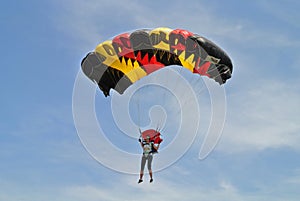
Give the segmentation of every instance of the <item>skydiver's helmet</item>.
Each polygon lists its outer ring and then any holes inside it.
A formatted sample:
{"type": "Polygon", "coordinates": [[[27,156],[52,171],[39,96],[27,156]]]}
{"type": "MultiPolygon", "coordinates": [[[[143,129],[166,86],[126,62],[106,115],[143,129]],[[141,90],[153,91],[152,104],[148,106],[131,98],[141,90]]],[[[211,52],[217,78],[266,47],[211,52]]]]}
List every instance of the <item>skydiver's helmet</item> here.
{"type": "Polygon", "coordinates": [[[142,136],[142,139],[143,143],[149,143],[151,139],[151,138],[148,134],[147,136],[143,138],[142,136]]]}

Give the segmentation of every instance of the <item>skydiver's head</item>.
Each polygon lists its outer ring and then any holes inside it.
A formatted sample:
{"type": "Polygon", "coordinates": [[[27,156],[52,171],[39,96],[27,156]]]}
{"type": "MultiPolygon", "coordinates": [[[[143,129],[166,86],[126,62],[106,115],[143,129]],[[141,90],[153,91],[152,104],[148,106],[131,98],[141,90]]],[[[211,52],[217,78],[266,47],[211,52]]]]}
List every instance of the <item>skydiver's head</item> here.
{"type": "Polygon", "coordinates": [[[146,141],[149,142],[150,140],[150,136],[148,136],[150,135],[146,136],[146,141]]]}

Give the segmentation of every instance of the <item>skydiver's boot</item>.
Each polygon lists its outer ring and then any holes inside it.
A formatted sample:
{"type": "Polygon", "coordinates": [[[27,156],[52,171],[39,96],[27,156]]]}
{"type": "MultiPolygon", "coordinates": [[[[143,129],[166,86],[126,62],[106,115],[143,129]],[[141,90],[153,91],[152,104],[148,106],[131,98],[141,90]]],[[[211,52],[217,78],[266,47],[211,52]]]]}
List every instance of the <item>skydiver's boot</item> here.
{"type": "Polygon", "coordinates": [[[140,173],[140,178],[138,182],[139,183],[143,182],[142,177],[143,179],[143,173],[140,173]]]}
{"type": "Polygon", "coordinates": [[[154,182],[153,181],[153,176],[152,171],[149,171],[150,179],[150,183],[154,182]]]}

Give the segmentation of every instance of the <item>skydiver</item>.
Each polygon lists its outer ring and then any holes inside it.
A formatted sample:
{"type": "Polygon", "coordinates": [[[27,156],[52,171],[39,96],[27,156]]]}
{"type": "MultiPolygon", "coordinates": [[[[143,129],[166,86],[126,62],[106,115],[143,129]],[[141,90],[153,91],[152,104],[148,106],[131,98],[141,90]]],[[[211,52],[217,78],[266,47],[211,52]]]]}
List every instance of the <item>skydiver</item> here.
{"type": "Polygon", "coordinates": [[[147,161],[147,166],[150,177],[150,183],[154,182],[153,181],[153,175],[151,165],[153,157],[153,153],[156,153],[159,147],[159,144],[154,144],[154,142],[150,141],[150,136],[147,136],[145,140],[146,141],[139,139],[140,144],[143,149],[143,154],[141,160],[141,164],[140,177],[138,183],[139,183],[143,182],[144,168],[147,161]]]}

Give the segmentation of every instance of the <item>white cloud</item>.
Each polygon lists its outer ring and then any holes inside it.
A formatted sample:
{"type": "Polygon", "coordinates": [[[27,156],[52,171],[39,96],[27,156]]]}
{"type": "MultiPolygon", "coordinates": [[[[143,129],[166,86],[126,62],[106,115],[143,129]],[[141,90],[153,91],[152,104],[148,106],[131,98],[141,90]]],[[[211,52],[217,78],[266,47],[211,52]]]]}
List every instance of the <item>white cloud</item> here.
{"type": "Polygon", "coordinates": [[[105,181],[99,179],[99,184],[85,183],[78,183],[54,186],[50,189],[46,187],[35,187],[33,190],[31,186],[25,187],[17,183],[6,183],[2,181],[0,184],[1,189],[10,189],[1,193],[0,198],[11,201],[26,200],[32,200],[32,199],[48,201],[52,200],[77,201],[87,200],[92,201],[104,200],[111,201],[120,201],[118,200],[131,201],[139,200],[142,198],[146,200],[152,200],[154,199],[168,201],[193,201],[204,200],[227,201],[238,201],[243,200],[247,201],[264,200],[271,200],[279,201],[285,198],[289,198],[286,200],[296,201],[298,197],[296,193],[299,180],[295,178],[283,178],[283,182],[286,186],[279,182],[271,186],[257,185],[255,191],[246,193],[228,179],[221,178],[214,183],[207,184],[200,180],[204,179],[196,172],[189,174],[181,173],[183,169],[179,169],[171,167],[167,172],[154,174],[154,183],[149,183],[147,173],[142,184],[137,184],[137,176],[123,175],[122,174],[112,175],[105,181]],[[291,194],[283,194],[286,192],[291,192],[291,194]],[[170,177],[166,177],[167,173],[170,177]]]}
{"type": "Polygon", "coordinates": [[[241,27],[240,25],[232,24],[229,21],[221,20],[214,14],[214,9],[201,2],[195,2],[191,4],[182,5],[175,2],[169,3],[145,3],[143,4],[137,1],[100,1],[96,0],[86,1],[73,1],[68,1],[60,2],[61,8],[60,18],[55,21],[55,23],[59,30],[76,39],[78,44],[85,48],[89,45],[92,50],[98,43],[116,35],[132,29],[145,28],[153,28],[161,26],[166,26],[172,28],[182,28],[189,29],[196,33],[210,35],[224,35],[229,36],[241,27]],[[188,12],[196,8],[197,8],[197,12],[188,12]]]}
{"type": "Polygon", "coordinates": [[[112,192],[108,189],[104,189],[103,187],[99,187],[87,185],[83,186],[76,186],[68,187],[65,191],[66,196],[67,194],[68,199],[71,199],[75,201],[78,200],[88,200],[92,201],[97,200],[103,200],[112,201],[116,200],[114,196],[115,194],[116,196],[116,192],[112,192]]]}
{"type": "Polygon", "coordinates": [[[190,185],[184,186],[180,186],[169,181],[160,179],[158,182],[151,184],[148,183],[148,181],[144,181],[144,183],[138,184],[134,181],[125,181],[121,179],[119,183],[117,183],[112,187],[83,186],[73,186],[65,188],[65,194],[69,197],[74,201],[79,200],[88,200],[93,201],[99,200],[116,201],[123,200],[127,201],[132,200],[138,200],[142,198],[146,200],[158,199],[168,201],[185,201],[208,200],[225,201],[223,200],[237,201],[242,198],[232,185],[228,182],[222,181],[220,183],[215,189],[208,189],[202,186],[194,186],[190,185]]]}
{"type": "Polygon", "coordinates": [[[300,130],[299,120],[300,96],[297,92],[299,90],[296,85],[292,86],[288,84],[277,81],[264,80],[266,81],[259,81],[250,89],[244,91],[240,91],[235,95],[229,96],[227,121],[222,139],[221,148],[222,150],[231,152],[245,150],[261,150],[267,148],[273,148],[287,146],[300,151],[300,138],[299,134],[300,130]]]}
{"type": "Polygon", "coordinates": [[[299,186],[300,184],[300,170],[299,168],[297,169],[293,172],[292,171],[292,175],[287,177],[284,182],[288,184],[286,185],[294,185],[299,186]]]}
{"type": "MultiPolygon", "coordinates": [[[[99,1],[95,0],[87,1],[80,1],[68,1],[60,2],[61,10],[59,21],[54,22],[58,29],[75,39],[77,44],[72,44],[82,49],[91,50],[99,43],[115,35],[132,29],[145,28],[152,28],[160,26],[168,26],[171,28],[182,28],[187,29],[195,33],[206,36],[219,44],[225,44],[229,45],[228,40],[237,45],[246,44],[248,47],[257,45],[267,47],[299,47],[300,43],[283,34],[283,32],[279,32],[270,27],[266,26],[258,28],[256,21],[252,21],[247,18],[222,18],[217,14],[215,5],[206,3],[199,1],[183,5],[175,2],[169,3],[141,3],[137,1],[99,1]],[[198,12],[189,12],[196,8],[198,12]]],[[[285,16],[290,16],[277,11],[282,10],[282,6],[278,4],[262,2],[260,6],[273,14],[282,18],[285,16]]],[[[287,17],[286,21],[292,22],[295,17],[287,17]]],[[[294,12],[292,16],[297,16],[294,12]]]]}
{"type": "Polygon", "coordinates": [[[299,23],[300,16],[298,10],[298,9],[300,6],[300,5],[299,1],[295,0],[290,0],[278,1],[270,3],[270,2],[265,0],[263,1],[257,1],[264,10],[266,12],[271,15],[277,20],[281,20],[289,25],[291,25],[296,28],[299,28],[299,23]],[[285,6],[285,5],[289,5],[290,6],[285,6]]]}
{"type": "MultiPolygon", "coordinates": [[[[96,200],[119,201],[119,200],[132,201],[143,199],[150,200],[157,199],[155,200],[174,201],[193,201],[204,200],[227,201],[238,201],[243,200],[247,201],[264,200],[271,200],[279,201],[285,198],[295,201],[297,200],[297,196],[289,195],[285,195],[274,197],[273,193],[274,191],[273,187],[269,186],[268,187],[264,186],[259,190],[252,193],[245,193],[241,191],[228,180],[221,180],[213,187],[207,187],[205,184],[201,185],[194,183],[194,181],[189,181],[183,178],[183,182],[179,184],[161,178],[150,185],[146,179],[142,184],[137,184],[136,181],[131,178],[124,179],[124,177],[112,186],[108,187],[87,185],[79,186],[72,186],[66,187],[63,191],[62,196],[64,200],[70,200],[74,201],[85,200],[96,201],[96,200]],[[184,186],[183,183],[187,183],[184,186]]],[[[275,185],[275,188],[280,191],[281,190],[279,186],[275,185]]]]}

